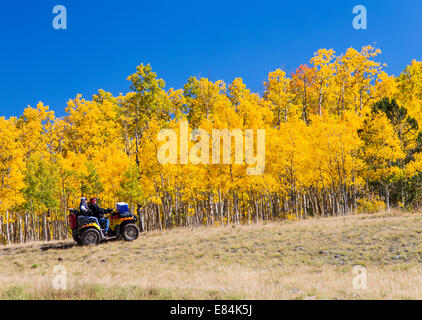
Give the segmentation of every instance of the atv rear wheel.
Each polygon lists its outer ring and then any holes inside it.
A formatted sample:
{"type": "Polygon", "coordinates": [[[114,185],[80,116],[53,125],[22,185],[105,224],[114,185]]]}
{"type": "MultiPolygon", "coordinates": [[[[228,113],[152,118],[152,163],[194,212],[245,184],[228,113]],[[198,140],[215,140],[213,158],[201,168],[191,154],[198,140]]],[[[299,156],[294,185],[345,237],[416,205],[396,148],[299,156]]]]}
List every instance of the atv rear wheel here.
{"type": "Polygon", "coordinates": [[[95,229],[91,228],[84,231],[83,232],[80,238],[82,243],[82,244],[87,246],[90,245],[97,245],[100,243],[101,237],[100,233],[95,229]]]}
{"type": "Polygon", "coordinates": [[[137,239],[139,235],[139,231],[138,227],[134,224],[130,223],[123,226],[122,235],[124,240],[127,241],[133,241],[137,239]]]}
{"type": "Polygon", "coordinates": [[[75,242],[79,245],[83,245],[83,244],[81,240],[76,231],[73,231],[72,234],[72,236],[75,242]]]}

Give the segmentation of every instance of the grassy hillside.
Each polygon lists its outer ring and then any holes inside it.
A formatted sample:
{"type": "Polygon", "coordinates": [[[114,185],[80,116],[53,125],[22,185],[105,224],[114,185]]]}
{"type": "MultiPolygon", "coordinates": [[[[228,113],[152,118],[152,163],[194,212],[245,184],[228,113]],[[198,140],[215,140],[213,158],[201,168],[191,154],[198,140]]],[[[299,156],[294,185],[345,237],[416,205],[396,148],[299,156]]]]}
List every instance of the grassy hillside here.
{"type": "Polygon", "coordinates": [[[66,299],[70,298],[87,299],[226,299],[363,299],[367,298],[422,299],[422,214],[403,214],[390,216],[377,214],[247,226],[154,232],[142,235],[138,241],[132,243],[118,242],[108,242],[95,247],[79,247],[70,242],[25,245],[0,248],[0,299],[66,299]],[[52,286],[53,268],[60,264],[67,269],[67,290],[54,290],[52,286]],[[354,265],[363,265],[367,267],[367,290],[353,290],[354,265]]]}

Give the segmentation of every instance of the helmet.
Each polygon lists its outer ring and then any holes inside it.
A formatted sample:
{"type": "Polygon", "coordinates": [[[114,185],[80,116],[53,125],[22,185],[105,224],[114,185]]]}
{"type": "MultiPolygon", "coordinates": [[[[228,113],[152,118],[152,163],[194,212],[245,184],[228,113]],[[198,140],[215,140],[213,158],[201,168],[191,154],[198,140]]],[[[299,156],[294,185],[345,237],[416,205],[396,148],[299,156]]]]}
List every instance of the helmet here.
{"type": "Polygon", "coordinates": [[[88,199],[84,197],[83,198],[82,196],[81,201],[86,201],[88,199]]]}
{"type": "Polygon", "coordinates": [[[98,198],[93,197],[91,198],[90,199],[90,203],[96,203],[97,199],[98,198]]]}

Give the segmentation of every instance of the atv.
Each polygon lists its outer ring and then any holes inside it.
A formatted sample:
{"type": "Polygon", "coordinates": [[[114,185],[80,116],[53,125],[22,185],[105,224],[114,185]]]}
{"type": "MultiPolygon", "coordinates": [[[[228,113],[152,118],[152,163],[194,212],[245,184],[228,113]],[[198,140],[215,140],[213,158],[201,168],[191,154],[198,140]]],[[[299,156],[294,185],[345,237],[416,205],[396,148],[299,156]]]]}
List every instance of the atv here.
{"type": "Polygon", "coordinates": [[[73,239],[80,245],[97,245],[103,240],[122,239],[126,241],[133,241],[137,239],[140,232],[138,226],[136,225],[137,217],[129,212],[121,212],[110,209],[106,210],[105,218],[106,216],[110,221],[109,231],[106,237],[101,228],[101,226],[96,223],[95,219],[83,215],[77,210],[73,209],[69,209],[69,223],[73,239]]]}

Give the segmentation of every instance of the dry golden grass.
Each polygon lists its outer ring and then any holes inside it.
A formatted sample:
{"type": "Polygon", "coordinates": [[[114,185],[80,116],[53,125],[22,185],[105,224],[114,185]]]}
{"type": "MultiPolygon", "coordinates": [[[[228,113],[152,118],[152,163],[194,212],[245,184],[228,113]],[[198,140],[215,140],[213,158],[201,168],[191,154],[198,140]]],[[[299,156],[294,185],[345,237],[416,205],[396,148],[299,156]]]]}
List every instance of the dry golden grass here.
{"type": "Polygon", "coordinates": [[[72,246],[72,242],[64,243],[35,244],[0,248],[0,298],[5,299],[422,299],[422,214],[396,214],[388,216],[384,214],[353,216],[235,227],[203,228],[192,230],[181,229],[143,234],[136,242],[108,242],[95,247],[84,247],[72,246]],[[354,277],[353,268],[356,264],[367,266],[367,290],[354,290],[352,283],[354,277]],[[53,268],[60,264],[67,269],[67,290],[54,290],[52,286],[53,268]]]}

